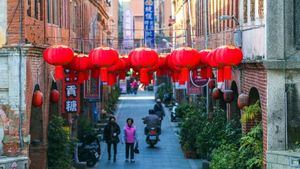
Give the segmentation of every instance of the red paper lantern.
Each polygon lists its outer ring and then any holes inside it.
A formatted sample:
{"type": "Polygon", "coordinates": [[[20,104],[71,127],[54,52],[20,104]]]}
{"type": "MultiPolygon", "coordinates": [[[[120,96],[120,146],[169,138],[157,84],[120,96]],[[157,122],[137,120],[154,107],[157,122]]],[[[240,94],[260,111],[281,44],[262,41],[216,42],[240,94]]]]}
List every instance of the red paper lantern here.
{"type": "Polygon", "coordinates": [[[58,103],[60,96],[60,94],[58,90],[56,89],[52,89],[50,93],[50,101],[53,103],[58,103]]]}
{"type": "Polygon", "coordinates": [[[79,75],[78,80],[80,84],[82,83],[89,78],[89,74],[88,70],[91,68],[91,64],[90,59],[88,56],[89,55],[82,54],[78,54],[80,55],[75,55],[75,56],[71,62],[66,67],[73,70],[78,71],[79,75]]]}
{"type": "Polygon", "coordinates": [[[241,49],[237,47],[230,45],[226,45],[224,46],[218,47],[216,50],[216,56],[217,62],[219,67],[224,67],[224,80],[231,80],[231,67],[236,65],[240,64],[243,58],[243,55],[241,49]]]}
{"type": "Polygon", "coordinates": [[[38,84],[36,84],[34,90],[32,101],[32,105],[36,107],[41,107],[43,103],[43,93],[41,92],[38,84]]]}
{"type": "Polygon", "coordinates": [[[73,60],[74,54],[74,53],[72,49],[66,46],[62,45],[57,45],[49,47],[43,52],[43,57],[46,62],[52,65],[56,66],[55,69],[55,77],[58,79],[62,79],[64,74],[63,73],[63,67],[61,67],[68,64],[73,60]]]}
{"type": "Polygon", "coordinates": [[[140,72],[140,81],[143,83],[149,83],[148,73],[149,69],[156,65],[158,61],[158,54],[153,50],[149,48],[137,48],[129,53],[129,60],[131,64],[132,68],[133,67],[140,72]]]}
{"type": "Polygon", "coordinates": [[[209,58],[208,54],[209,55],[211,51],[211,49],[205,49],[203,50],[202,50],[199,52],[201,59],[200,65],[201,69],[202,72],[203,70],[203,74],[201,76],[204,78],[213,78],[212,68],[209,65],[209,58]]]}
{"type": "Polygon", "coordinates": [[[221,94],[221,93],[220,89],[216,88],[214,88],[212,92],[212,97],[214,100],[218,100],[220,98],[221,94]]]}
{"type": "Polygon", "coordinates": [[[244,107],[249,105],[249,96],[243,93],[238,96],[237,106],[241,109],[245,108],[244,107]]]}
{"type": "Polygon", "coordinates": [[[201,58],[197,50],[187,47],[181,47],[183,48],[179,48],[173,51],[171,55],[171,58],[175,66],[176,66],[181,69],[180,70],[181,74],[180,79],[180,83],[182,84],[186,82],[189,78],[189,72],[192,68],[193,69],[200,63],[201,59],[201,58]]]}
{"type": "Polygon", "coordinates": [[[226,103],[231,103],[234,99],[233,91],[231,90],[224,90],[223,94],[223,98],[226,103]]]}
{"type": "Polygon", "coordinates": [[[118,53],[117,51],[109,47],[100,47],[93,49],[89,54],[89,55],[91,63],[94,68],[99,68],[100,70],[100,75],[101,79],[103,82],[107,82],[108,80],[108,68],[112,66],[117,62],[119,58],[118,53]]]}

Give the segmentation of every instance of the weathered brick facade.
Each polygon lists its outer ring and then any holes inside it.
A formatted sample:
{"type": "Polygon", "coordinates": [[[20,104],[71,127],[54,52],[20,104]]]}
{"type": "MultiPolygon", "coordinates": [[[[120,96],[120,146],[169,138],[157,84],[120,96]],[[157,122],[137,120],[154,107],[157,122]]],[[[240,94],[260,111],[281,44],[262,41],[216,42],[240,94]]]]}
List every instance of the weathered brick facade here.
{"type": "Polygon", "coordinates": [[[0,72],[2,75],[2,79],[0,83],[0,105],[9,105],[11,108],[0,107],[4,111],[1,115],[1,118],[10,122],[9,125],[4,124],[5,136],[14,137],[17,143],[19,140],[19,129],[21,129],[24,143],[21,153],[26,156],[30,157],[29,164],[31,169],[38,169],[47,168],[47,133],[49,118],[49,113],[57,110],[52,110],[49,98],[50,94],[52,79],[51,73],[53,73],[54,67],[44,62],[42,55],[43,50],[49,45],[60,44],[66,45],[72,47],[74,51],[88,53],[92,48],[107,44],[107,33],[109,16],[106,10],[109,10],[109,6],[106,2],[93,0],[88,1],[78,0],[71,1],[67,0],[51,1],[52,3],[48,5],[46,0],[37,1],[31,0],[3,0],[7,8],[1,7],[0,9],[7,10],[1,12],[7,12],[7,22],[0,21],[1,29],[3,26],[6,30],[0,30],[6,36],[1,36],[0,46],[4,45],[0,50],[0,72]],[[35,84],[39,84],[41,92],[43,93],[43,105],[40,109],[32,106],[32,98],[35,84]],[[22,104],[21,109],[23,119],[22,126],[19,127],[19,103],[22,104]],[[19,72],[21,73],[21,82],[22,88],[19,87],[19,72]],[[19,60],[21,57],[22,63],[19,71],[19,60]],[[19,100],[19,92],[21,95],[21,102],[19,100]],[[22,53],[20,58],[20,49],[22,53]]]}

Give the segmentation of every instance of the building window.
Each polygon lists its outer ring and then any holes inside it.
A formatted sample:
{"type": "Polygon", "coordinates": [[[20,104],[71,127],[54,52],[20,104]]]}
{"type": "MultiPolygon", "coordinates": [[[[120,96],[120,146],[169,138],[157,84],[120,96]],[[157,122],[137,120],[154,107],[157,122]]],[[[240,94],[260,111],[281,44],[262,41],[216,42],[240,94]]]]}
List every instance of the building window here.
{"type": "Polygon", "coordinates": [[[294,149],[296,144],[300,142],[300,134],[299,136],[300,128],[300,106],[299,108],[300,100],[299,102],[300,96],[299,94],[300,90],[300,83],[295,83],[291,84],[287,84],[286,86],[287,98],[287,130],[288,144],[288,148],[290,149],[294,149]]]}
{"type": "Polygon", "coordinates": [[[47,0],[47,19],[48,23],[51,23],[51,4],[50,0],[47,0]]]}
{"type": "Polygon", "coordinates": [[[259,18],[262,19],[264,18],[264,0],[259,0],[258,3],[258,10],[259,18]]]}
{"type": "Polygon", "coordinates": [[[244,23],[247,23],[248,21],[248,4],[247,0],[243,0],[243,13],[244,17],[243,15],[244,19],[244,23]]]}
{"type": "Polygon", "coordinates": [[[27,15],[30,16],[31,16],[31,0],[28,0],[27,3],[28,6],[27,11],[27,15]]]}
{"type": "Polygon", "coordinates": [[[41,0],[39,0],[39,4],[40,8],[39,6],[40,14],[40,20],[43,20],[44,18],[44,2],[41,0]]]}
{"type": "Polygon", "coordinates": [[[300,1],[298,0],[294,0],[294,21],[295,25],[294,23],[295,41],[296,49],[300,50],[300,19],[299,21],[300,15],[300,1]]]}
{"type": "Polygon", "coordinates": [[[39,14],[39,4],[38,0],[34,0],[34,17],[37,19],[40,17],[38,16],[39,14]]]}
{"type": "Polygon", "coordinates": [[[255,21],[255,0],[251,0],[250,3],[250,15],[251,21],[255,21]]]}

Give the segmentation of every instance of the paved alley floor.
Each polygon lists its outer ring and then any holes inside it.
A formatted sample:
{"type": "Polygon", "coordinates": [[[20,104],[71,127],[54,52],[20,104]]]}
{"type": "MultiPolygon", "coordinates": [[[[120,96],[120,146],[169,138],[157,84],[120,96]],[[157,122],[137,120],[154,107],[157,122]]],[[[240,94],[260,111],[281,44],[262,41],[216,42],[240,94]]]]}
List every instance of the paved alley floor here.
{"type": "Polygon", "coordinates": [[[122,130],[124,125],[127,118],[131,116],[134,120],[134,123],[137,128],[138,138],[139,142],[140,154],[135,155],[136,163],[125,163],[125,145],[120,143],[118,145],[117,163],[108,160],[105,143],[102,148],[104,150],[100,161],[94,169],[200,169],[199,164],[201,160],[191,160],[185,159],[183,154],[181,150],[178,138],[173,130],[173,128],[169,119],[169,113],[165,112],[168,114],[163,122],[162,129],[161,141],[157,144],[155,148],[149,148],[145,141],[145,137],[143,133],[144,127],[142,117],[144,117],[148,114],[148,110],[152,108],[155,104],[154,97],[152,92],[141,92],[136,95],[122,95],[120,99],[117,120],[122,130]]]}

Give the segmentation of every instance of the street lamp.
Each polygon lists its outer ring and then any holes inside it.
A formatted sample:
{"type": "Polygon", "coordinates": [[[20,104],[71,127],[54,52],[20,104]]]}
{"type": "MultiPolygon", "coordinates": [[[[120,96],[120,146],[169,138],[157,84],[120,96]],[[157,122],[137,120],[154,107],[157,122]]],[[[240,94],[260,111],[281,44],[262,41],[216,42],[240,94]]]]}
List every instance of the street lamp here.
{"type": "Polygon", "coordinates": [[[240,24],[237,18],[233,15],[232,16],[228,15],[223,15],[219,17],[219,20],[227,20],[231,19],[234,20],[237,25],[237,27],[235,31],[234,32],[234,40],[235,46],[239,47],[240,49],[242,46],[242,30],[240,28],[240,24]]]}

